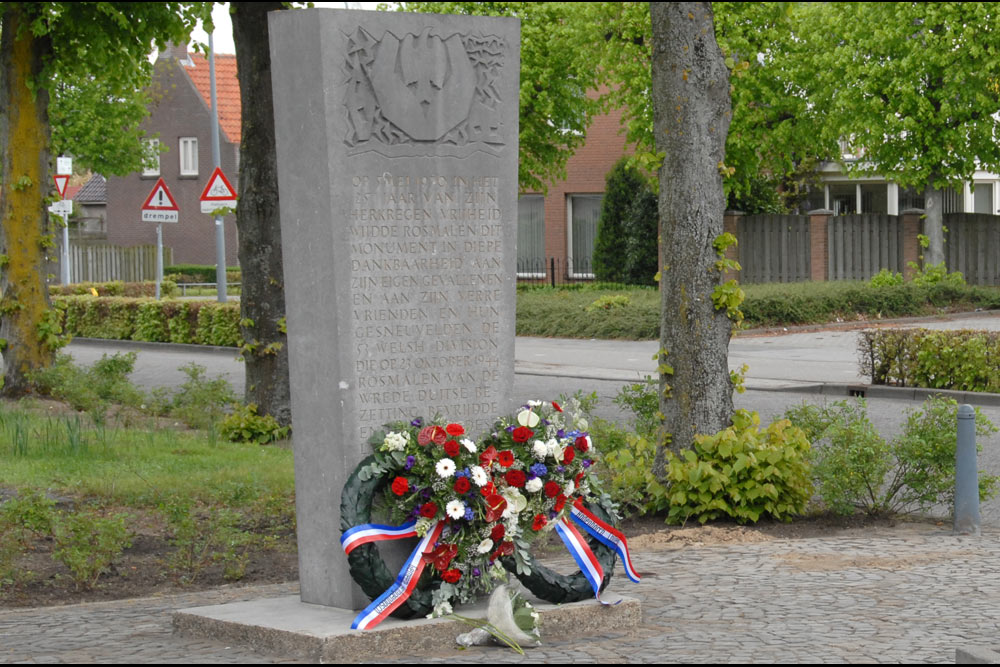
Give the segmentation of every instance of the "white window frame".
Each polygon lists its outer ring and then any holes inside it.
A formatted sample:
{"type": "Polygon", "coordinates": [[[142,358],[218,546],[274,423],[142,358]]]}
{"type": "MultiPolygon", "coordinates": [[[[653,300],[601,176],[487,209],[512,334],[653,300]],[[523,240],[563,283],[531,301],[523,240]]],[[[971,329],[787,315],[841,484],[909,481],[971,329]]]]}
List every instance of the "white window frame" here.
{"type": "Polygon", "coordinates": [[[160,175],[160,162],[159,139],[144,139],[143,142],[146,147],[147,153],[150,157],[151,162],[155,161],[155,166],[144,166],[141,173],[142,177],[156,177],[160,175]]]}
{"type": "MultiPolygon", "coordinates": [[[[595,273],[585,273],[577,271],[575,267],[575,259],[573,255],[573,199],[576,197],[603,197],[605,193],[572,193],[566,195],[567,252],[568,274],[570,278],[579,279],[595,279],[595,273]]],[[[595,246],[596,244],[596,234],[595,236],[595,246]]],[[[593,260],[591,256],[591,266],[593,260]]]]}
{"type": "Polygon", "coordinates": [[[181,137],[179,140],[179,172],[180,176],[198,176],[198,139],[195,137],[181,137]]]}

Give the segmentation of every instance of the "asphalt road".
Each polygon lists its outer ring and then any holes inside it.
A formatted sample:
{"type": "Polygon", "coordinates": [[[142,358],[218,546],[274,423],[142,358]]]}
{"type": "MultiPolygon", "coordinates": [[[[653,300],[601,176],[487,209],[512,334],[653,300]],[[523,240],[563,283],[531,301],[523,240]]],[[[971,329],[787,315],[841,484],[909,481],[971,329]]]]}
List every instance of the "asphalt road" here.
{"type": "MultiPolygon", "coordinates": [[[[855,330],[826,330],[744,335],[733,339],[730,348],[730,365],[734,368],[748,364],[747,391],[735,397],[735,406],[758,412],[764,424],[781,417],[788,408],[806,402],[821,404],[846,399],[847,386],[865,383],[857,371],[855,330]]],[[[555,398],[581,391],[598,393],[597,415],[625,424],[630,417],[612,402],[624,384],[654,373],[652,358],[659,344],[651,341],[637,342],[517,338],[515,357],[515,398],[519,400],[555,398]]],[[[133,350],[138,354],[132,380],[141,387],[178,386],[187,378],[180,368],[192,362],[204,367],[208,377],[225,377],[240,394],[243,390],[243,368],[233,349],[110,341],[76,340],[66,349],[81,364],[91,364],[105,354],[133,350]]],[[[909,398],[907,392],[881,391],[880,396],[868,398],[870,420],[886,438],[899,433],[908,413],[919,408],[922,401],[909,398]]],[[[941,328],[1000,328],[1000,317],[973,317],[943,321],[907,321],[899,325],[941,328]]],[[[1000,433],[981,439],[980,469],[1000,475],[1000,433]]],[[[1000,526],[1000,498],[985,502],[981,509],[983,522],[1000,526]]],[[[983,399],[979,407],[993,423],[1000,425],[1000,401],[983,399]]]]}

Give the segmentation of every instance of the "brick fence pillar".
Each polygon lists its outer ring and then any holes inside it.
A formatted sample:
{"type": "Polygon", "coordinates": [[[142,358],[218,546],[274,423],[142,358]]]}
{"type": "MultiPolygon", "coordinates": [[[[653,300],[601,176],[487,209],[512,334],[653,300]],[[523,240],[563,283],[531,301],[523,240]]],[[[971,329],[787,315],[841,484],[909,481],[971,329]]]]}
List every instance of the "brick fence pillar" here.
{"type": "Polygon", "coordinates": [[[825,281],[829,279],[828,223],[834,211],[827,209],[817,209],[808,212],[809,218],[810,244],[810,280],[815,281],[825,281]]]}
{"type": "MultiPolygon", "coordinates": [[[[723,233],[729,233],[738,238],[738,224],[740,219],[745,215],[742,211],[730,210],[726,210],[723,219],[724,226],[723,233]]],[[[725,252],[725,257],[739,262],[740,258],[740,254],[739,243],[728,247],[725,252]]],[[[740,278],[736,272],[727,270],[724,275],[723,280],[726,281],[740,278]]]]}
{"type": "Polygon", "coordinates": [[[901,211],[903,230],[903,274],[907,280],[911,279],[916,271],[909,262],[913,262],[916,266],[920,264],[921,250],[919,244],[918,236],[921,232],[922,218],[924,214],[924,210],[915,208],[901,211]]]}

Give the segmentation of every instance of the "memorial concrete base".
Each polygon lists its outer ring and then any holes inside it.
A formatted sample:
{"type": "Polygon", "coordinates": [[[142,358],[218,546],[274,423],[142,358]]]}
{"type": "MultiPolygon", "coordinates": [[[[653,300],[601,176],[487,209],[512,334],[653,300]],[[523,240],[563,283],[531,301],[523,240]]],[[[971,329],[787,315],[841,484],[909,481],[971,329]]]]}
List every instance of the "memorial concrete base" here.
{"type": "MultiPolygon", "coordinates": [[[[259,652],[317,662],[364,662],[390,656],[402,657],[456,649],[455,637],[471,628],[467,624],[445,618],[406,620],[388,619],[373,630],[357,631],[350,628],[356,613],[349,610],[303,603],[297,595],[181,610],[174,613],[173,626],[176,633],[250,646],[259,652]]],[[[607,606],[592,600],[562,605],[557,605],[531,600],[541,615],[542,640],[564,639],[566,628],[573,628],[574,636],[583,637],[606,633],[627,634],[635,631],[642,618],[639,600],[608,593],[603,597],[606,602],[619,603],[607,606]]],[[[474,618],[485,618],[486,600],[477,604],[458,608],[458,614],[474,618]]]]}

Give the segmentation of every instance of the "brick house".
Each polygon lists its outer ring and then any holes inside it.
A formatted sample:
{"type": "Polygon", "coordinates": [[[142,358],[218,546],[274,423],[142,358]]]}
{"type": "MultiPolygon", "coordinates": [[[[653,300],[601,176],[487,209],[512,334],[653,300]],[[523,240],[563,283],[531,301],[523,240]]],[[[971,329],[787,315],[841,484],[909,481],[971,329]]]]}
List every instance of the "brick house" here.
{"type": "MultiPolygon", "coordinates": [[[[213,169],[211,134],[210,79],[208,59],[202,55],[189,53],[186,45],[170,47],[160,54],[154,65],[151,113],[142,126],[167,150],[159,154],[157,162],[141,172],[124,177],[108,177],[106,185],[107,206],[105,223],[108,243],[123,246],[154,244],[156,240],[156,224],[141,222],[140,209],[157,179],[163,177],[180,210],[179,222],[163,224],[163,245],[173,249],[173,262],[215,265],[216,259],[214,219],[200,211],[199,197],[213,169]]],[[[240,113],[240,98],[235,55],[215,55],[215,61],[220,123],[220,158],[223,171],[236,188],[241,124],[240,113]]],[[[224,221],[227,266],[237,265],[237,235],[234,215],[228,215],[224,221]]]]}
{"type": "Polygon", "coordinates": [[[565,180],[548,184],[547,194],[532,192],[522,193],[519,199],[518,254],[518,277],[553,280],[551,273],[555,269],[555,282],[592,278],[592,256],[607,174],[618,160],[628,152],[621,124],[621,114],[617,113],[595,116],[587,132],[586,143],[568,160],[565,180]]]}

